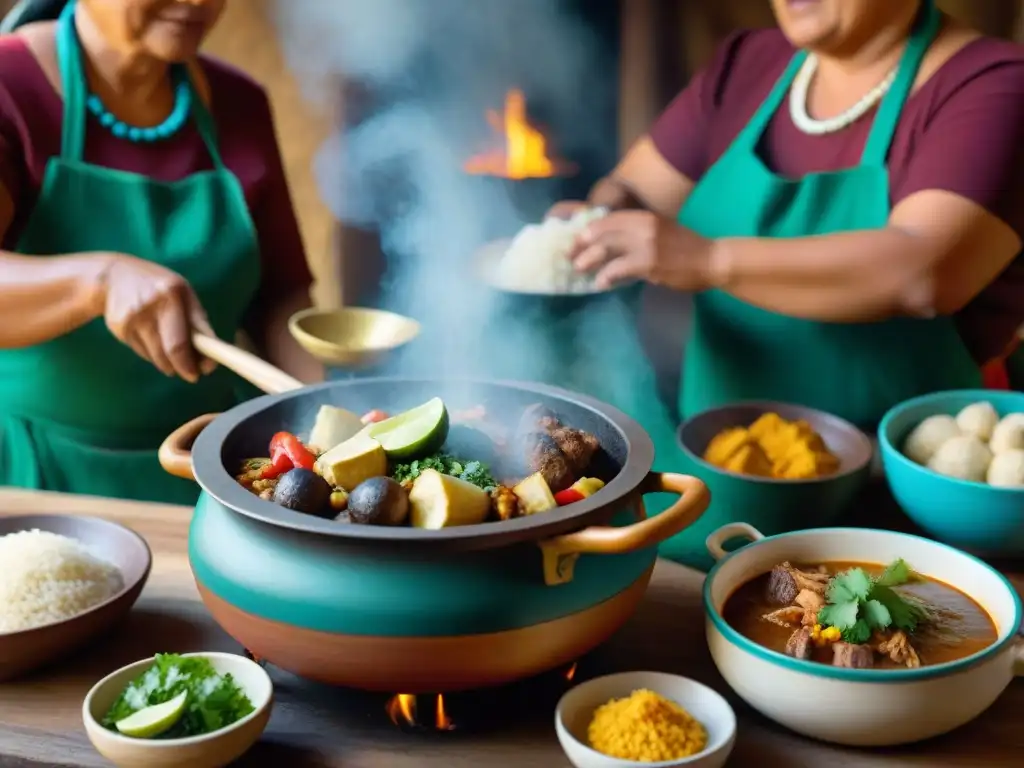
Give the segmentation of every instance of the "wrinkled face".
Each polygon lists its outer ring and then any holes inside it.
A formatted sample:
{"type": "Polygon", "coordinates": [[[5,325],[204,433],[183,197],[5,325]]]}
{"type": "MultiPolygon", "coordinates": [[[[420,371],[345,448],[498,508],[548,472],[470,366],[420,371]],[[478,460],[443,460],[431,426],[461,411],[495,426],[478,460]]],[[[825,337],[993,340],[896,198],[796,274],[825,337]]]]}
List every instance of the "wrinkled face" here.
{"type": "Polygon", "coordinates": [[[921,0],[770,0],[774,13],[782,31],[795,47],[828,50],[853,45],[870,38],[879,30],[894,22],[904,19],[920,5],[921,0]]]}
{"type": "Polygon", "coordinates": [[[226,0],[80,0],[111,46],[119,50],[144,52],[159,60],[171,63],[185,61],[195,56],[204,39],[219,19],[224,9],[226,0]]]}

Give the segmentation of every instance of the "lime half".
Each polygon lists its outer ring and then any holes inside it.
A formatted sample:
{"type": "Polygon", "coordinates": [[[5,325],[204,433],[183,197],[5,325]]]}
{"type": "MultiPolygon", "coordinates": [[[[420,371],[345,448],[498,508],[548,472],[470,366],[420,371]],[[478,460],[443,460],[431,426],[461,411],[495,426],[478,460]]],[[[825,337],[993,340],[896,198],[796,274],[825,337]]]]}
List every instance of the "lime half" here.
{"type": "Polygon", "coordinates": [[[163,703],[146,707],[115,723],[116,729],[124,735],[135,738],[152,738],[165,732],[176,724],[186,709],[188,692],[184,691],[169,701],[163,703]]]}
{"type": "Polygon", "coordinates": [[[447,438],[449,427],[449,417],[443,401],[439,398],[433,398],[428,402],[368,427],[367,434],[379,443],[389,457],[403,459],[427,455],[435,452],[441,448],[447,438]]]}

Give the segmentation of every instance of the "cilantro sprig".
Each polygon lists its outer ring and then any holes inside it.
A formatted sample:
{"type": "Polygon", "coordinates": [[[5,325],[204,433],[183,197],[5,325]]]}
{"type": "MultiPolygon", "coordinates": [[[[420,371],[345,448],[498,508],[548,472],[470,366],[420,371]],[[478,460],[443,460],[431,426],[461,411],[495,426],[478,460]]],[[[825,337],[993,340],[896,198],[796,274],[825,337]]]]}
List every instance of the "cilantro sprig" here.
{"type": "Polygon", "coordinates": [[[391,467],[390,474],[392,478],[398,482],[410,481],[415,480],[425,469],[433,469],[442,474],[454,476],[488,491],[493,490],[497,483],[488,466],[480,461],[472,460],[466,461],[444,453],[439,453],[405,463],[396,463],[391,467]]]}
{"type": "Polygon", "coordinates": [[[844,641],[855,644],[866,643],[874,632],[892,627],[908,632],[914,632],[918,625],[927,618],[927,612],[922,605],[901,595],[894,588],[915,580],[916,576],[905,560],[899,559],[889,565],[877,578],[873,578],[860,568],[853,568],[837,575],[830,581],[826,591],[827,604],[818,611],[818,622],[823,626],[830,626],[840,630],[844,641]]]}

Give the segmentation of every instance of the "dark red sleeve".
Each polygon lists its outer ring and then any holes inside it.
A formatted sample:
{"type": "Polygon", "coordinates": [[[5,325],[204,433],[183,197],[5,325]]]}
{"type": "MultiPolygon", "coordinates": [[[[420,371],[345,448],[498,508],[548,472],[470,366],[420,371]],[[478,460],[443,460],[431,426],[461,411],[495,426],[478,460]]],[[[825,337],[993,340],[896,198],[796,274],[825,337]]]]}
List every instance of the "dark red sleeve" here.
{"type": "Polygon", "coordinates": [[[739,48],[752,33],[745,30],[732,33],[719,47],[709,65],[694,76],[688,84],[673,100],[655,122],[649,132],[652,142],[664,158],[677,170],[692,181],[698,180],[709,167],[712,120],[722,88],[722,83],[739,48]]]}
{"type": "MultiPolygon", "coordinates": [[[[1013,48],[1010,59],[994,60],[966,79],[935,108],[927,125],[907,159],[907,166],[898,187],[893,189],[894,202],[923,190],[944,190],[971,200],[1003,220],[1024,238],[1024,54],[1013,48]]],[[[952,59],[946,66],[959,64],[952,59]]]]}
{"type": "Polygon", "coordinates": [[[24,151],[18,126],[20,119],[20,113],[4,82],[7,77],[18,77],[24,58],[20,49],[20,38],[0,36],[0,66],[2,70],[0,77],[0,184],[16,202],[20,196],[24,178],[24,151]]]}
{"type": "Polygon", "coordinates": [[[259,303],[273,302],[293,293],[310,287],[312,280],[279,149],[271,107],[264,93],[261,108],[263,116],[254,115],[252,125],[260,132],[261,144],[264,148],[267,175],[251,212],[258,235],[261,254],[262,276],[259,303]]]}

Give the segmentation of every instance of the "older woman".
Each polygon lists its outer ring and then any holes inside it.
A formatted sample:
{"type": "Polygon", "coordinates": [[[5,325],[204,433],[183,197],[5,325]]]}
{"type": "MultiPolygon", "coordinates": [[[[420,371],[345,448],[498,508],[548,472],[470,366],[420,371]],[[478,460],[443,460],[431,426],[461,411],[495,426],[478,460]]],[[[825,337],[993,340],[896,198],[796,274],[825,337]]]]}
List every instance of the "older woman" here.
{"type": "Polygon", "coordinates": [[[18,29],[0,38],[0,480],[0,484],[175,502],[195,500],[195,488],[160,471],[156,451],[162,437],[184,420],[235,404],[240,382],[198,357],[190,342],[193,330],[233,339],[243,327],[275,361],[305,379],[323,376],[319,366],[290,344],[284,324],[289,313],[308,304],[310,277],[279,155],[269,103],[263,90],[241,73],[197,54],[200,44],[221,15],[225,0],[24,0],[4,27],[18,29]]]}
{"type": "Polygon", "coordinates": [[[618,209],[582,234],[574,258],[579,269],[597,270],[602,285],[638,278],[696,294],[692,335],[686,346],[680,407],[683,417],[729,402],[755,398],[798,402],[833,412],[869,429],[896,402],[928,391],[979,386],[982,366],[1009,354],[1024,319],[1024,261],[1020,257],[1024,227],[1024,50],[1010,43],[987,38],[943,16],[929,0],[772,0],[780,28],[735,34],[591,195],[591,202],[618,209]]]}

